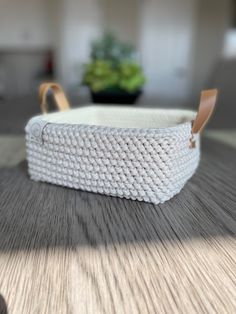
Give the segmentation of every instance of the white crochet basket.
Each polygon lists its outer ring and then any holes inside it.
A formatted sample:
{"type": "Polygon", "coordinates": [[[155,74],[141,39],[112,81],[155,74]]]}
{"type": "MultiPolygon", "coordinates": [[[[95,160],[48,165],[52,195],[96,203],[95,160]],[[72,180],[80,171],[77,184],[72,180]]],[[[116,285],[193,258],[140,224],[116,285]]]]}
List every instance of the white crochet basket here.
{"type": "MultiPolygon", "coordinates": [[[[200,152],[200,142],[199,131],[205,124],[212,112],[215,101],[215,95],[211,90],[202,94],[202,98],[198,116],[193,112],[185,110],[175,110],[145,109],[120,106],[91,106],[38,116],[31,119],[26,126],[26,136],[28,167],[30,176],[33,180],[46,182],[77,189],[135,200],[149,202],[156,204],[162,203],[168,200],[178,193],[195,172],[199,164],[200,152]]],[[[57,104],[64,109],[68,109],[67,100],[57,84],[54,93],[57,104]]],[[[45,99],[47,91],[52,88],[52,84],[40,89],[45,99]]]]}

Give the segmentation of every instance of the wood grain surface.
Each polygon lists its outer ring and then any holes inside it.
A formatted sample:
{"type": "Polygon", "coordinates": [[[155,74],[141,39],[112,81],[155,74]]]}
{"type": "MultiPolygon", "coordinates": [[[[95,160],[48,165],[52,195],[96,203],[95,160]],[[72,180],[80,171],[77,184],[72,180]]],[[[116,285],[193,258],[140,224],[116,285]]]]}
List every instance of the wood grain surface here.
{"type": "Polygon", "coordinates": [[[33,182],[29,180],[25,162],[16,167],[0,170],[0,307],[8,314],[57,313],[129,313],[236,313],[236,150],[215,142],[207,140],[203,146],[203,153],[201,165],[197,173],[180,194],[167,203],[159,206],[62,188],[47,184],[33,182]]]}

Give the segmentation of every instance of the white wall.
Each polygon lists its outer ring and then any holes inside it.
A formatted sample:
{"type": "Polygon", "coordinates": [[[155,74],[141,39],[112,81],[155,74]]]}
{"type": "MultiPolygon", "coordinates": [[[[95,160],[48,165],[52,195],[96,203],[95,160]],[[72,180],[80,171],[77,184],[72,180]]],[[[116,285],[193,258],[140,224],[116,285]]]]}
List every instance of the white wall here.
{"type": "Polygon", "coordinates": [[[51,28],[50,7],[47,0],[0,0],[0,65],[2,93],[7,97],[32,93],[37,85],[37,77],[42,70],[45,63],[45,58],[47,51],[51,46],[52,33],[51,28]]]}
{"type": "Polygon", "coordinates": [[[104,13],[104,26],[118,35],[120,39],[127,42],[131,42],[132,44],[137,45],[139,40],[139,32],[141,1],[139,0],[102,0],[103,9],[104,13]]]}
{"type": "Polygon", "coordinates": [[[51,1],[43,0],[0,0],[0,48],[8,49],[11,48],[25,48],[23,49],[32,48],[42,48],[50,46],[51,38],[52,35],[50,31],[50,13],[48,9],[48,2],[51,1]]]}
{"type": "Polygon", "coordinates": [[[225,37],[224,42],[223,54],[226,59],[235,58],[236,58],[236,30],[234,29],[230,29],[227,33],[225,37]]]}
{"type": "Polygon", "coordinates": [[[171,94],[173,99],[186,99],[191,90],[194,95],[198,93],[207,80],[209,74],[217,61],[222,55],[225,32],[228,28],[230,17],[230,0],[147,0],[143,1],[137,0],[75,0],[0,0],[0,49],[8,49],[12,48],[23,49],[53,47],[56,52],[56,59],[59,80],[67,87],[77,84],[81,71],[81,65],[88,60],[91,40],[100,34],[105,27],[113,29],[124,40],[131,41],[139,47],[142,55],[142,61],[147,77],[147,93],[152,96],[166,98],[171,94]]]}
{"type": "Polygon", "coordinates": [[[198,10],[196,22],[196,29],[194,39],[194,45],[193,76],[193,80],[192,95],[194,99],[199,95],[200,91],[208,85],[208,81],[213,69],[217,63],[223,56],[225,37],[230,26],[232,10],[231,6],[232,2],[231,0],[199,0],[198,10]]]}
{"type": "Polygon", "coordinates": [[[140,45],[144,67],[147,77],[147,83],[146,90],[148,94],[154,97],[165,98],[171,98],[176,102],[181,101],[187,98],[190,89],[191,67],[191,59],[192,39],[194,31],[194,13],[196,9],[196,0],[151,0],[142,2],[141,38],[140,45]]]}
{"type": "Polygon", "coordinates": [[[55,35],[58,40],[56,44],[57,48],[57,63],[59,71],[58,70],[59,79],[65,87],[73,86],[78,83],[79,78],[81,71],[82,64],[88,61],[91,41],[97,37],[101,33],[102,17],[102,9],[99,0],[61,0],[56,2],[57,8],[57,13],[56,11],[57,19],[56,33],[55,35]]]}

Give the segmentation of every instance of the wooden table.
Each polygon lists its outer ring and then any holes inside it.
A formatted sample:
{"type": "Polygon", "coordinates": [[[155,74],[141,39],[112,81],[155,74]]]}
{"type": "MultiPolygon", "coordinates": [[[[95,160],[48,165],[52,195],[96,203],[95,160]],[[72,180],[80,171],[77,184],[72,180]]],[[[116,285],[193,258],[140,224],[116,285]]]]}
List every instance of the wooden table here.
{"type": "Polygon", "coordinates": [[[236,150],[213,141],[205,140],[201,165],[197,173],[180,194],[165,204],[158,206],[83,192],[30,181],[27,174],[25,162],[13,168],[0,169],[0,304],[5,305],[9,314],[46,313],[50,314],[69,313],[129,313],[236,313],[236,168],[236,150]]]}

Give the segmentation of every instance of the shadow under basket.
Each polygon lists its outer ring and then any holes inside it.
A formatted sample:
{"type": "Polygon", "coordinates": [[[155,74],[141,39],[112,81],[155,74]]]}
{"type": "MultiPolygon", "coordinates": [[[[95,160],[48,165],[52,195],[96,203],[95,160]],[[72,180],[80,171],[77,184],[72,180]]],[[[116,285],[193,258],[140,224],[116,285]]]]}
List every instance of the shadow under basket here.
{"type": "MultiPolygon", "coordinates": [[[[31,119],[26,126],[26,138],[28,167],[30,176],[33,180],[47,182],[68,187],[102,194],[158,204],[167,201],[179,192],[196,171],[200,158],[200,138],[199,133],[205,125],[213,110],[216,98],[216,90],[203,92],[198,113],[186,110],[171,110],[135,108],[126,106],[91,106],[38,116],[31,119]]],[[[55,96],[58,107],[64,110],[70,108],[63,93],[57,85],[55,96]]],[[[41,94],[44,100],[48,88],[41,88],[41,94]]]]}

